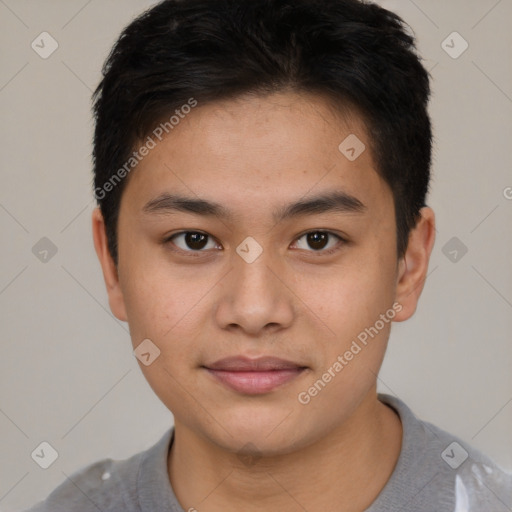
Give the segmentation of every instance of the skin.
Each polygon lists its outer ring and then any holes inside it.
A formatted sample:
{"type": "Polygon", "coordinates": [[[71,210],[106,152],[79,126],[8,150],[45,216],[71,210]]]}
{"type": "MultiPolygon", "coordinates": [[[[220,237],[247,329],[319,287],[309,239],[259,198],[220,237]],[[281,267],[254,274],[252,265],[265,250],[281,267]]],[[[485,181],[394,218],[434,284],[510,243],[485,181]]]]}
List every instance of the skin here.
{"type": "Polygon", "coordinates": [[[118,228],[119,260],[117,269],[108,251],[103,220],[98,208],[93,213],[94,243],[102,268],[112,311],[118,319],[129,322],[133,348],[149,337],[161,353],[150,366],[139,364],[152,389],[174,415],[175,439],[168,457],[169,480],[183,508],[204,511],[361,511],[371,504],[388,481],[400,454],[402,429],[398,414],[377,399],[376,382],[390,332],[391,321],[305,406],[296,399],[300,392],[307,391],[350,346],[353,340],[397,302],[402,307],[393,320],[402,322],[414,314],[423,285],[434,240],[434,212],[426,206],[410,236],[405,258],[397,258],[395,214],[391,190],[376,172],[365,127],[356,114],[339,116],[321,96],[284,92],[264,97],[247,97],[197,106],[163,141],[157,144],[130,175],[122,196],[118,228]],[[200,366],[233,355],[281,357],[307,367],[297,378],[265,394],[249,396],[226,388],[200,366]],[[295,216],[276,223],[272,215],[278,207],[335,190],[356,197],[365,207],[361,212],[333,211],[295,216]],[[219,202],[233,213],[230,219],[175,211],[143,212],[144,205],[166,192],[219,202]],[[349,134],[355,134],[367,147],[355,161],[349,161],[337,148],[349,134]],[[256,260],[248,264],[235,250],[250,235],[264,250],[256,260]],[[184,231],[201,231],[209,236],[205,248],[186,244],[185,236],[168,237],[184,231]],[[333,232],[323,245],[312,246],[304,234],[320,230],[333,232]]]}

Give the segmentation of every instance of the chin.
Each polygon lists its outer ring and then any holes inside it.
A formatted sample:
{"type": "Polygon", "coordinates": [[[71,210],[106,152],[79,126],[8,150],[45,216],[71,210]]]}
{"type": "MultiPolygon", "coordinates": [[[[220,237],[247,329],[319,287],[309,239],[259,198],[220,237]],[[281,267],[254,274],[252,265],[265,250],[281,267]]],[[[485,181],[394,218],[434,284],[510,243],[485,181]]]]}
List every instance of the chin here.
{"type": "MultiPolygon", "coordinates": [[[[248,456],[277,456],[292,452],[315,441],[315,434],[304,428],[304,424],[292,408],[276,404],[271,407],[242,407],[237,410],[231,410],[228,414],[221,417],[216,417],[217,421],[200,427],[204,436],[216,445],[227,451],[248,456]],[[225,429],[221,427],[225,424],[225,429]]],[[[323,434],[319,433],[318,438],[323,434]]]]}

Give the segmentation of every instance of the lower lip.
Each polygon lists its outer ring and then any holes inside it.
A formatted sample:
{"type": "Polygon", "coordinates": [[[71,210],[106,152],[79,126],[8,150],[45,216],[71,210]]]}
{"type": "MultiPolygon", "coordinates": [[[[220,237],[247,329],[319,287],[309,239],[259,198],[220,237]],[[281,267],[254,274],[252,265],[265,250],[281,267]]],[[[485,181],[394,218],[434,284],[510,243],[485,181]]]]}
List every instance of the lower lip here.
{"type": "Polygon", "coordinates": [[[267,393],[280,386],[292,380],[298,376],[303,372],[303,368],[277,370],[269,371],[236,371],[214,370],[207,368],[207,371],[217,379],[228,387],[238,392],[246,394],[260,394],[267,393]]]}

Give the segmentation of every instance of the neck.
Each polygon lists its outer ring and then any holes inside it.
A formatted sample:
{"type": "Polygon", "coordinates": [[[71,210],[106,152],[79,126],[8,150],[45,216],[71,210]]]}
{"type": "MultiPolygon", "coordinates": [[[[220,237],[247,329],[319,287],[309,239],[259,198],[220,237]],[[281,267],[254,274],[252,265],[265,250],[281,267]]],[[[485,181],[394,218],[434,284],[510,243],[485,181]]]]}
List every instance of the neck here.
{"type": "Polygon", "coordinates": [[[173,490],[185,510],[197,510],[208,512],[244,510],[250,512],[263,509],[269,511],[331,510],[335,509],[341,512],[354,512],[364,510],[372,503],[383,488],[391,475],[400,454],[402,435],[402,427],[398,414],[377,399],[376,389],[372,388],[354,414],[345,423],[314,443],[294,452],[279,456],[261,457],[251,464],[249,460],[243,461],[235,454],[226,451],[194,433],[179,421],[175,421],[175,436],[168,460],[168,469],[173,490]]]}

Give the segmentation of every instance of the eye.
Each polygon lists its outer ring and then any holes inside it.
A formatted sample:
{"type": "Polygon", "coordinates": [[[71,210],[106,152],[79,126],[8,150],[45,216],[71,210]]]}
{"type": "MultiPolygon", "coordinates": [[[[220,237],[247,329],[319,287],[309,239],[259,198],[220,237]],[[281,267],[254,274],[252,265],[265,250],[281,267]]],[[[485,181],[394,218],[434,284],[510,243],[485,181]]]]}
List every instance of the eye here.
{"type": "MultiPolygon", "coordinates": [[[[345,240],[340,236],[334,233],[327,231],[318,230],[305,233],[297,239],[296,247],[300,249],[305,249],[309,252],[319,252],[322,254],[330,254],[338,250],[345,240]]],[[[179,251],[190,253],[195,253],[206,252],[207,249],[214,249],[219,247],[216,241],[209,234],[198,231],[183,231],[167,237],[164,241],[166,243],[172,242],[173,245],[177,247],[179,251]]]]}
{"type": "Polygon", "coordinates": [[[306,233],[297,239],[297,245],[299,249],[307,249],[306,245],[312,248],[314,252],[320,252],[323,254],[329,254],[334,252],[339,249],[341,244],[346,241],[340,236],[328,231],[322,231],[319,230],[306,233]],[[339,242],[333,244],[329,242],[335,238],[334,242],[339,242]]]}
{"type": "Polygon", "coordinates": [[[177,233],[167,238],[165,242],[171,242],[181,250],[187,252],[205,252],[201,250],[215,248],[218,246],[210,235],[202,232],[194,231],[182,231],[184,232],[177,233]],[[210,242],[210,247],[207,246],[210,242]]]}

